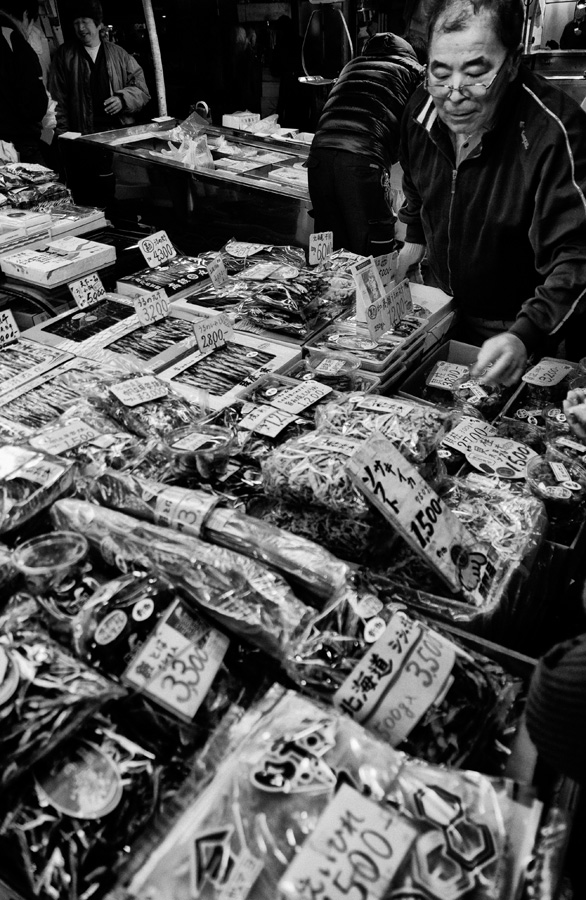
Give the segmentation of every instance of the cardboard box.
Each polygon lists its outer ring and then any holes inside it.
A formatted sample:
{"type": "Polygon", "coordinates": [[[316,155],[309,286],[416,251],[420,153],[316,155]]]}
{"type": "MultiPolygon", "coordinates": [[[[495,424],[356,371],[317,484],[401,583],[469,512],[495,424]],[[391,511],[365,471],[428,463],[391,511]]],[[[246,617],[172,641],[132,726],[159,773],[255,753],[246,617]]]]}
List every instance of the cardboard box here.
{"type": "Polygon", "coordinates": [[[222,117],[222,126],[225,127],[239,129],[239,130],[246,129],[260,121],[260,114],[247,111],[238,111],[232,114],[224,114],[222,117]]]}
{"type": "Polygon", "coordinates": [[[0,267],[5,274],[25,282],[50,288],[63,285],[111,264],[117,259],[114,247],[74,236],[59,238],[48,243],[45,247],[38,250],[25,249],[3,256],[0,260],[0,267]]]}
{"type": "Polygon", "coordinates": [[[196,348],[185,353],[158,373],[160,378],[189,400],[198,401],[201,397],[201,390],[209,391],[209,403],[212,410],[222,409],[241,397],[247,388],[258,380],[263,374],[280,373],[293,362],[299,360],[301,355],[298,348],[286,346],[273,341],[264,341],[251,335],[235,333],[232,340],[226,345],[227,351],[222,347],[212,353],[206,355],[196,348]],[[242,355],[246,358],[246,373],[240,379],[224,367],[225,359],[230,353],[233,349],[232,369],[238,369],[236,357],[242,355]],[[213,368],[219,369],[220,381],[224,382],[221,387],[214,384],[213,368]]]}
{"type": "MultiPolygon", "coordinates": [[[[426,377],[435,363],[440,360],[470,366],[476,361],[480,348],[454,340],[449,340],[430,353],[411,375],[403,383],[398,395],[421,401],[425,387],[426,377]]],[[[451,397],[450,393],[446,391],[446,398],[451,397]]]]}
{"type": "Polygon", "coordinates": [[[120,358],[129,359],[150,371],[156,371],[197,345],[192,326],[198,317],[188,315],[172,308],[166,318],[145,326],[140,321],[134,310],[133,302],[128,298],[108,293],[95,305],[82,310],[75,308],[45,321],[24,332],[24,336],[34,341],[90,359],[107,362],[120,358]]]}

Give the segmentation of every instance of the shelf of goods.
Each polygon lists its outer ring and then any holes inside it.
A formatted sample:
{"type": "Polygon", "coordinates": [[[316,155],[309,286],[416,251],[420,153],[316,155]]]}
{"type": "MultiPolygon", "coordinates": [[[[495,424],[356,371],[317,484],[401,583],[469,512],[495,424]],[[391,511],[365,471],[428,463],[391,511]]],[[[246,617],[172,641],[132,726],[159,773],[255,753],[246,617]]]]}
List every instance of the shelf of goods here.
{"type": "MultiPolygon", "coordinates": [[[[548,771],[525,740],[521,719],[536,658],[558,637],[564,612],[553,577],[571,558],[574,578],[583,573],[586,446],[569,434],[558,405],[577,368],[546,360],[528,371],[519,392],[489,391],[469,375],[478,348],[440,339],[454,318],[450,299],[418,287],[415,314],[375,341],[354,316],[352,278],[335,257],[311,271],[294,247],[227,242],[220,251],[228,280],[217,289],[203,272],[218,253],[200,252],[201,282],[154,310],[148,295],[108,294],[19,332],[0,318],[0,787],[0,896],[23,900],[139,900],[340,897],[350,885],[356,895],[465,900],[554,900],[559,887],[577,793],[575,784],[548,771]],[[239,327],[256,315],[262,335],[239,327]],[[330,333],[345,335],[344,346],[327,346],[330,333]],[[529,409],[535,425],[518,417],[529,409]]],[[[144,282],[169,275],[154,267],[144,282]]]]}

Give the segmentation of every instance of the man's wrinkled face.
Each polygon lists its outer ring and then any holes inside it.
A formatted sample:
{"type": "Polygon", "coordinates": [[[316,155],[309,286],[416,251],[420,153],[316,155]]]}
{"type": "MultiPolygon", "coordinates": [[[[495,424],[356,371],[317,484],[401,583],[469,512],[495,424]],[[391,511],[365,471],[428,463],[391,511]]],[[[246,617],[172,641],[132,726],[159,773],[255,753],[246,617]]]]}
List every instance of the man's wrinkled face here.
{"type": "Polygon", "coordinates": [[[85,46],[96,46],[100,43],[99,28],[91,17],[81,17],[74,20],[73,25],[76,36],[81,43],[85,46]]]}
{"type": "Polygon", "coordinates": [[[474,15],[471,8],[470,18],[462,30],[448,32],[442,31],[443,17],[438,20],[429,45],[428,79],[430,87],[448,85],[454,88],[447,97],[433,97],[440,118],[454,134],[470,134],[488,127],[492,121],[509,84],[516,76],[518,69],[518,54],[511,54],[496,34],[492,17],[486,10],[474,15]],[[470,85],[473,96],[462,94],[458,88],[470,85]],[[476,88],[477,84],[489,86],[486,91],[476,88]]]}

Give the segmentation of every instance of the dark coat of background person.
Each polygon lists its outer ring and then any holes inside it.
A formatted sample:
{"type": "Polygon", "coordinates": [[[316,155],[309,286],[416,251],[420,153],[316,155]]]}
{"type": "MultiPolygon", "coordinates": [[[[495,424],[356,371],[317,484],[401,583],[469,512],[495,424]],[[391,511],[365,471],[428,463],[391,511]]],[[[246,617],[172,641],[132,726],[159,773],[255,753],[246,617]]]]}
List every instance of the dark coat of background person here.
{"type": "Polygon", "coordinates": [[[308,161],[309,185],[316,231],[333,230],[335,248],[342,247],[355,253],[379,255],[393,249],[395,216],[390,205],[390,167],[398,158],[401,119],[408,100],[422,79],[423,71],[411,46],[404,40],[392,34],[378,34],[369,41],[362,55],[350,61],[343,69],[322,111],[308,161]]]}
{"type": "Polygon", "coordinates": [[[0,29],[11,29],[7,37],[4,31],[0,31],[0,139],[14,144],[22,162],[43,162],[40,147],[41,123],[47,109],[48,98],[43,83],[40,62],[35,52],[19,31],[12,20],[0,10],[0,29]]]}

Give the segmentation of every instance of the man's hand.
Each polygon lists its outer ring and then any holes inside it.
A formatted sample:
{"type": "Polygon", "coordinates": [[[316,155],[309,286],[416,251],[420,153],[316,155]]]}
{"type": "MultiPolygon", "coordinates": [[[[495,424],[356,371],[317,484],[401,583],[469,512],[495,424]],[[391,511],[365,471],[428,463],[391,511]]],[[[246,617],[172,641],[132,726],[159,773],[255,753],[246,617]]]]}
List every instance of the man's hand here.
{"type": "Polygon", "coordinates": [[[586,441],[586,395],[583,389],[576,389],[570,391],[564,401],[563,406],[567,419],[569,425],[576,435],[586,441]]]}
{"type": "Polygon", "coordinates": [[[527,361],[527,350],[522,340],[512,333],[507,332],[488,339],[482,346],[477,361],[471,373],[472,377],[489,384],[501,384],[508,386],[517,383],[524,371],[527,361]]]}
{"type": "Polygon", "coordinates": [[[119,114],[123,107],[123,103],[120,97],[115,95],[108,98],[104,103],[104,108],[106,113],[110,115],[114,115],[119,114]]]}
{"type": "MultiPolygon", "coordinates": [[[[406,277],[408,270],[420,263],[424,257],[426,248],[424,245],[406,242],[399,252],[397,264],[397,271],[394,277],[397,285],[406,277]]],[[[421,284],[421,281],[416,282],[421,284]]]]}

